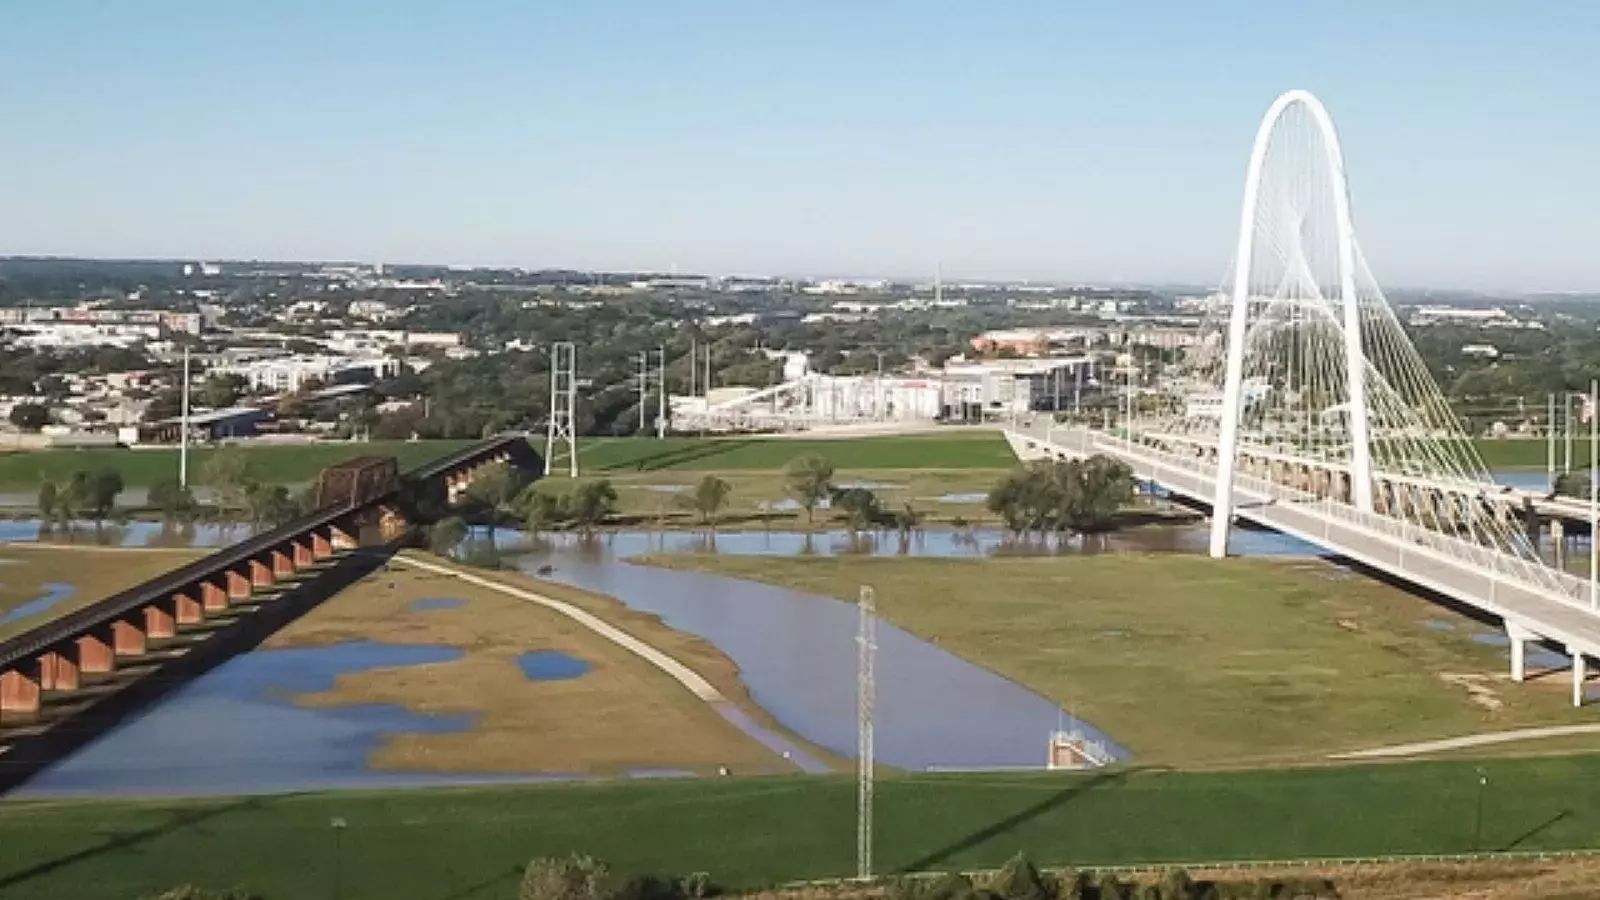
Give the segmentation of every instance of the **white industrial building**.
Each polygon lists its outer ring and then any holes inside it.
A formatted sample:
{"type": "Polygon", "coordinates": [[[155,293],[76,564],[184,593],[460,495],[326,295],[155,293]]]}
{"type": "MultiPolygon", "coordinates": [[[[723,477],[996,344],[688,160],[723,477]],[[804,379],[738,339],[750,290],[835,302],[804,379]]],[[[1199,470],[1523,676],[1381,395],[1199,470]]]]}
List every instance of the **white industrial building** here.
{"type": "Polygon", "coordinates": [[[251,389],[276,392],[297,391],[310,380],[326,384],[360,378],[381,379],[398,375],[402,361],[388,356],[354,357],[319,355],[293,355],[221,364],[209,369],[215,373],[237,375],[245,380],[251,389]]]}
{"type": "Polygon", "coordinates": [[[735,431],[804,430],[809,428],[854,423],[932,423],[942,421],[977,422],[1010,418],[1043,408],[1070,408],[1087,385],[1095,384],[1096,361],[1090,356],[1064,358],[954,362],[944,368],[908,375],[826,375],[807,372],[768,389],[725,388],[712,391],[709,396],[679,396],[670,398],[673,427],[682,430],[735,431]]]}

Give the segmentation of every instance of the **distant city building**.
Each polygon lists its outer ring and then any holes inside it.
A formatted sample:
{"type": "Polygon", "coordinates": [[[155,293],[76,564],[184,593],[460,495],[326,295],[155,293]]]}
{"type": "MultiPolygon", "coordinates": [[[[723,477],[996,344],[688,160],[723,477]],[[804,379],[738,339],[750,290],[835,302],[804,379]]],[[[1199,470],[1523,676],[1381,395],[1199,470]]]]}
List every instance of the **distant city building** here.
{"type": "Polygon", "coordinates": [[[212,372],[239,376],[254,390],[277,392],[293,392],[312,381],[328,384],[393,377],[399,374],[401,363],[399,359],[386,356],[354,357],[319,355],[293,355],[285,357],[260,359],[230,364],[225,363],[211,368],[212,372]]]}

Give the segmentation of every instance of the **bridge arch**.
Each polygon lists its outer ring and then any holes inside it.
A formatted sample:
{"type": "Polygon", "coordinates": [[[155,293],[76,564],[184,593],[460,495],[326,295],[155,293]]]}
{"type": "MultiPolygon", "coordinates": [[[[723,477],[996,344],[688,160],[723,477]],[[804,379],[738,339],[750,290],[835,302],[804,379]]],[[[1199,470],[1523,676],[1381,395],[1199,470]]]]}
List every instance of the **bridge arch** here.
{"type": "Polygon", "coordinates": [[[1371,511],[1373,506],[1369,413],[1365,387],[1366,357],[1362,346],[1356,278],[1356,254],[1347,183],[1337,132],[1325,107],[1312,92],[1295,89],[1280,95],[1269,108],[1256,133],[1247,170],[1235,260],[1226,341],[1226,357],[1210,550],[1212,557],[1225,557],[1234,507],[1233,500],[1243,389],[1243,376],[1252,268],[1255,259],[1263,173],[1276,128],[1290,110],[1300,107],[1309,115],[1320,138],[1332,201],[1345,363],[1348,382],[1349,416],[1352,451],[1350,474],[1353,504],[1362,511],[1371,511]]]}

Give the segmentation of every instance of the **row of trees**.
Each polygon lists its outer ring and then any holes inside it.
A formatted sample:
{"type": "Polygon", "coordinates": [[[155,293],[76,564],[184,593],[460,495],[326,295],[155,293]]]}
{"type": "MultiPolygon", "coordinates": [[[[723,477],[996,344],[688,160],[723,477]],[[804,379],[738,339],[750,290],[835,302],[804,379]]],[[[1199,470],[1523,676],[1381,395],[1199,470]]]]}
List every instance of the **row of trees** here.
{"type": "Polygon", "coordinates": [[[75,470],[62,482],[45,481],[41,484],[37,499],[38,509],[45,526],[70,530],[76,521],[86,519],[92,521],[98,531],[104,521],[115,512],[117,498],[124,490],[124,480],[119,470],[113,467],[103,467],[92,470],[75,470]]]}
{"type": "Polygon", "coordinates": [[[1109,530],[1114,524],[1117,511],[1132,499],[1136,483],[1132,470],[1125,463],[1106,455],[1096,455],[1084,460],[1053,460],[1037,461],[1013,471],[992,488],[986,500],[987,508],[999,516],[1007,529],[1018,535],[1028,532],[1092,534],[1109,530]]]}

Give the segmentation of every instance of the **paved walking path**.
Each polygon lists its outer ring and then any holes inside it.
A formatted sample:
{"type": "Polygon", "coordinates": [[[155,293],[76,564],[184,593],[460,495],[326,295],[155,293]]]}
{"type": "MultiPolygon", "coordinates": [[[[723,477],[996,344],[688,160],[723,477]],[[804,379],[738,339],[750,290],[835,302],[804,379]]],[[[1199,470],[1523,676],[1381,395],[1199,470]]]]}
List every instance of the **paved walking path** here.
{"type": "Polygon", "coordinates": [[[1517,730],[1469,735],[1453,738],[1383,747],[1330,755],[1329,759],[1342,760],[1356,760],[1406,757],[1444,751],[1519,741],[1587,734],[1600,734],[1600,724],[1585,724],[1521,729],[1517,730]]]}
{"type": "Polygon", "coordinates": [[[661,651],[590,613],[571,604],[463,571],[453,567],[422,560],[407,554],[400,554],[394,557],[395,562],[455,578],[545,607],[568,617],[653,664],[704,701],[710,703],[726,702],[727,698],[699,674],[661,651]]]}
{"type": "Polygon", "coordinates": [[[423,560],[408,554],[398,554],[391,560],[396,563],[451,577],[541,606],[568,617],[649,662],[689,690],[726,721],[803,771],[814,773],[827,773],[831,768],[788,737],[763,726],[742,710],[699,674],[660,650],[575,605],[442,564],[423,560]]]}

